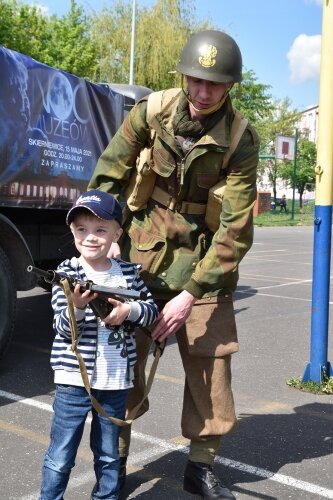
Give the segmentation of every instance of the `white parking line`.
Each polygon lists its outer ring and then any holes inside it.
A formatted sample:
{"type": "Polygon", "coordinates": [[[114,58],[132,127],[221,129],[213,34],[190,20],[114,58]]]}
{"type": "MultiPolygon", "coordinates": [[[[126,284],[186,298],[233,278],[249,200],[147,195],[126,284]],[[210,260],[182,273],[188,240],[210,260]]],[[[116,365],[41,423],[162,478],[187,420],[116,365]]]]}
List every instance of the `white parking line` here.
{"type": "MultiPolygon", "coordinates": [[[[312,299],[308,299],[299,297],[295,297],[283,295],[270,294],[266,293],[259,292],[255,291],[258,289],[254,288],[251,288],[253,289],[245,290],[239,290],[237,289],[235,293],[238,294],[242,294],[250,296],[261,296],[270,297],[276,299],[283,299],[295,301],[312,302],[312,299]]],[[[329,306],[333,304],[333,302],[329,302],[329,306]]]]}
{"type": "Polygon", "coordinates": [[[267,281],[270,280],[279,280],[283,279],[287,282],[302,282],[304,278],[300,279],[294,277],[277,275],[272,275],[266,274],[262,275],[262,274],[245,273],[243,272],[241,276],[242,278],[251,279],[259,279],[267,281]]]}
{"type": "MultiPolygon", "coordinates": [[[[261,261],[261,263],[269,263],[267,262],[274,263],[284,263],[285,265],[285,260],[273,259],[268,258],[264,257],[261,255],[256,257],[255,255],[250,255],[250,254],[246,256],[247,261],[261,261]]],[[[289,258],[288,263],[289,265],[293,264],[298,265],[312,266],[313,262],[294,261],[290,259],[289,258]]],[[[292,254],[293,258],[296,254],[292,254]]]]}
{"type": "Polygon", "coordinates": [[[250,254],[248,255],[253,255],[255,252],[255,254],[260,253],[269,253],[267,254],[276,253],[284,253],[290,250],[286,249],[274,249],[268,250],[270,249],[266,249],[264,250],[252,250],[250,254]]]}
{"type": "Polygon", "coordinates": [[[277,482],[285,485],[289,487],[295,488],[324,497],[324,498],[333,499],[333,490],[326,489],[314,484],[295,479],[289,476],[277,473],[273,473],[267,470],[245,464],[237,461],[226,459],[222,457],[217,457],[216,460],[219,463],[223,464],[224,466],[239,470],[244,472],[277,482]]]}
{"type": "MultiPolygon", "coordinates": [[[[323,488],[317,485],[292,478],[292,477],[259,468],[240,462],[217,456],[216,461],[222,465],[285,485],[292,488],[296,488],[313,494],[318,495],[324,498],[333,499],[333,490],[323,488]]],[[[135,454],[134,453],[129,456],[129,464],[141,463],[146,459],[152,458],[154,456],[163,454],[163,452],[176,451],[183,453],[188,453],[188,448],[181,445],[177,445],[161,439],[132,430],[132,437],[153,445],[153,448],[147,449],[143,452],[135,454]]],[[[0,397],[15,401],[19,403],[34,407],[49,412],[53,411],[51,405],[37,401],[31,398],[25,398],[15,394],[0,390],[0,397]]],[[[76,478],[74,485],[76,486],[92,480],[91,476],[84,474],[76,478]]],[[[32,500],[36,498],[36,493],[34,496],[30,495],[21,497],[19,500],[32,500]]]]}
{"type": "Polygon", "coordinates": [[[312,280],[308,280],[298,280],[294,282],[282,283],[273,285],[261,286],[254,288],[257,290],[270,289],[282,287],[292,286],[296,285],[303,284],[307,283],[308,284],[312,282],[312,280]]]}

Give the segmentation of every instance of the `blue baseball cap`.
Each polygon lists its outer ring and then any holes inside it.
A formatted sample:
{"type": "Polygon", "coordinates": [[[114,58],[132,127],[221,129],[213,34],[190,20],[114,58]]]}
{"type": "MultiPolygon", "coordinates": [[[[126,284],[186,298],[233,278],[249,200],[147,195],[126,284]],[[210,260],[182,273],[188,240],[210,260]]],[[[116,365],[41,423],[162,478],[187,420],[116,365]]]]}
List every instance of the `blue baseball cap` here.
{"type": "Polygon", "coordinates": [[[66,221],[67,225],[71,224],[78,209],[83,208],[87,209],[97,217],[103,220],[116,220],[121,226],[122,222],[122,209],[120,205],[111,194],[98,190],[91,190],[81,194],[67,214],[66,221]]]}

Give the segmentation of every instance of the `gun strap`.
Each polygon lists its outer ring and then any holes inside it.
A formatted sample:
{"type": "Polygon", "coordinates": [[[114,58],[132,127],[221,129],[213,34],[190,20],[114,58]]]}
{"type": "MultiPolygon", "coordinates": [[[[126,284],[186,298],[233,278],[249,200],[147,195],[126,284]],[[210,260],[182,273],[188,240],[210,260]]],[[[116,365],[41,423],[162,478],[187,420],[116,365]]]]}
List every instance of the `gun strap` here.
{"type": "Polygon", "coordinates": [[[61,279],[60,284],[65,294],[67,299],[72,342],[71,349],[75,354],[77,358],[83,383],[85,388],[88,393],[94,408],[100,415],[110,420],[115,424],[122,427],[123,426],[131,425],[139,409],[149,394],[155,375],[159,360],[163,352],[165,345],[165,341],[155,347],[156,348],[154,360],[151,366],[143,398],[141,400],[128,414],[126,420],[122,420],[108,415],[95,397],[91,394],[91,390],[87,371],[84,360],[78,349],[78,332],[73,303],[71,296],[70,284],[67,278],[61,279]]]}

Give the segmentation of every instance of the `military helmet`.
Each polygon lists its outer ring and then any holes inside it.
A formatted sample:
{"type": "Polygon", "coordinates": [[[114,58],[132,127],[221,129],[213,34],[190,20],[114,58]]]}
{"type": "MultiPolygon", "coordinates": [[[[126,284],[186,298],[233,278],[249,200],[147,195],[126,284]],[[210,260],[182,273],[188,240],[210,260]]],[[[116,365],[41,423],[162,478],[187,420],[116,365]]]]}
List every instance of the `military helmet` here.
{"type": "Polygon", "coordinates": [[[196,34],[187,42],[182,51],[176,70],[185,75],[206,80],[222,83],[240,82],[242,79],[242,58],[240,50],[233,38],[223,32],[215,30],[206,30],[196,34]]]}

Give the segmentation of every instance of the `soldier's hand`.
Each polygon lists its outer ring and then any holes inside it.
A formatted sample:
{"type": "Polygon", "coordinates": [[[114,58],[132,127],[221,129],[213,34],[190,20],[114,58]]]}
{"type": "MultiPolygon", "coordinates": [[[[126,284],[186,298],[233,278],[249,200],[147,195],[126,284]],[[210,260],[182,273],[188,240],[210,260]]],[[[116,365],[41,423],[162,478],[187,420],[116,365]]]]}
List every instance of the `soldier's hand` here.
{"type": "Polygon", "coordinates": [[[109,251],[107,255],[108,258],[120,258],[121,256],[120,246],[115,242],[113,242],[110,247],[109,251]]]}
{"type": "Polygon", "coordinates": [[[153,340],[161,342],[177,332],[186,321],[192,310],[193,305],[197,299],[185,290],[168,302],[160,313],[155,323],[151,334],[153,339],[153,340]]]}

